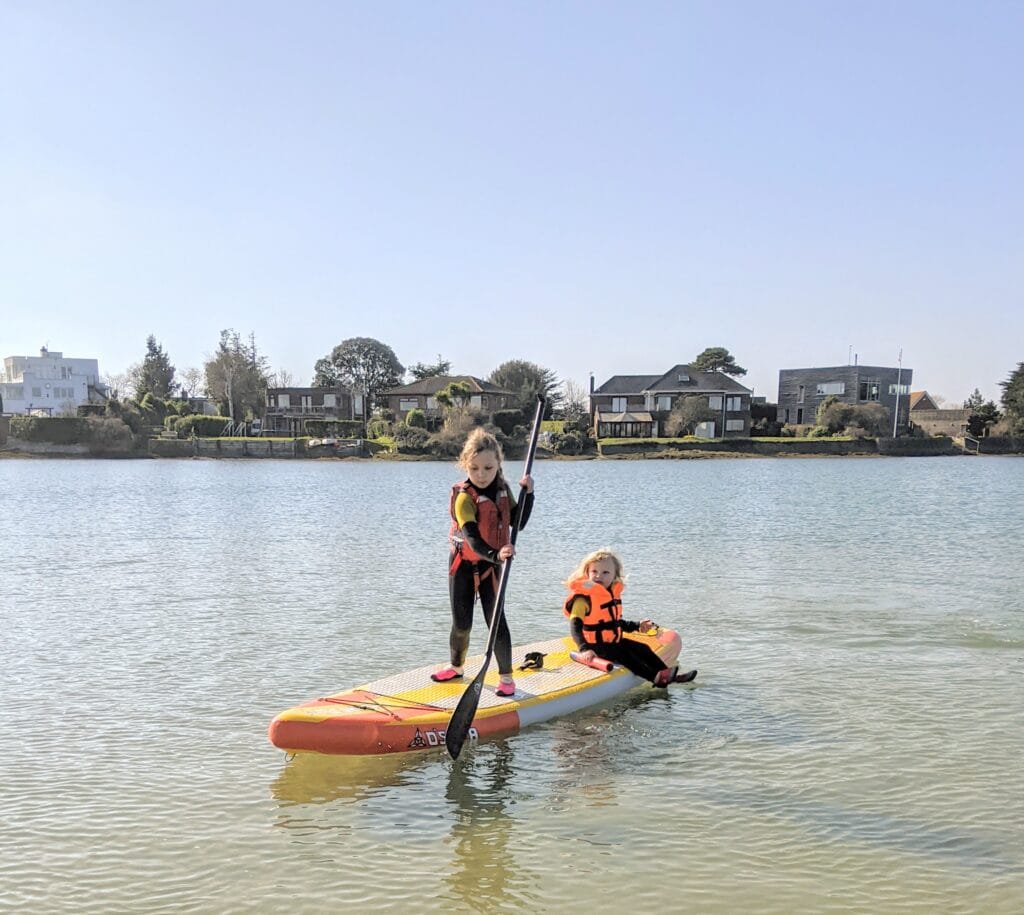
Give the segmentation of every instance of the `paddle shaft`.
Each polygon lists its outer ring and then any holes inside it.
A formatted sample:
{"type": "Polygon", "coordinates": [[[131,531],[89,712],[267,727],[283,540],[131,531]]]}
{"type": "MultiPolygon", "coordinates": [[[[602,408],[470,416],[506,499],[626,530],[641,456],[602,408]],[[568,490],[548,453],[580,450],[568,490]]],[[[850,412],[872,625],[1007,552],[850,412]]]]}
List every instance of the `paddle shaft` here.
{"type": "MultiPolygon", "coordinates": [[[[451,757],[457,759],[467,736],[478,706],[482,692],[484,680],[492,657],[499,627],[504,615],[504,599],[513,557],[509,557],[502,565],[495,603],[490,625],[484,660],[477,675],[467,687],[453,713],[446,732],[445,744],[451,757]]],[[[538,395],[534,422],[526,458],[524,476],[530,475],[538,440],[545,402],[542,396],[538,395]]],[[[521,487],[515,516],[510,535],[510,545],[515,546],[524,510],[527,492],[526,487],[521,487]]]]}

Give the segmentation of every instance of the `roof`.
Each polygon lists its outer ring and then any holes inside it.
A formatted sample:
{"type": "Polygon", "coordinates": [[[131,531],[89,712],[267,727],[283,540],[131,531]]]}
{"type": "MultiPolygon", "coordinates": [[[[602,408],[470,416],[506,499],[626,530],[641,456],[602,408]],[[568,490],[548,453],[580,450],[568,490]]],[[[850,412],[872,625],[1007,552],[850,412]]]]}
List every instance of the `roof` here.
{"type": "Polygon", "coordinates": [[[613,376],[594,391],[595,395],[612,395],[652,393],[718,392],[727,393],[751,393],[751,389],[747,387],[720,371],[708,372],[701,371],[688,364],[677,364],[668,371],[660,375],[619,375],[613,376]]]}
{"type": "Polygon", "coordinates": [[[474,393],[512,394],[513,393],[476,377],[468,375],[456,376],[443,375],[430,377],[415,381],[409,384],[389,389],[383,393],[387,396],[398,395],[433,395],[450,384],[456,382],[466,383],[474,393]]]}
{"type": "Polygon", "coordinates": [[[927,391],[911,391],[909,397],[909,410],[920,409],[938,409],[938,406],[927,391]]]}
{"type": "Polygon", "coordinates": [[[628,422],[649,423],[653,423],[653,418],[650,412],[632,412],[610,413],[603,413],[599,411],[597,414],[597,421],[603,423],[623,423],[628,422]]]}

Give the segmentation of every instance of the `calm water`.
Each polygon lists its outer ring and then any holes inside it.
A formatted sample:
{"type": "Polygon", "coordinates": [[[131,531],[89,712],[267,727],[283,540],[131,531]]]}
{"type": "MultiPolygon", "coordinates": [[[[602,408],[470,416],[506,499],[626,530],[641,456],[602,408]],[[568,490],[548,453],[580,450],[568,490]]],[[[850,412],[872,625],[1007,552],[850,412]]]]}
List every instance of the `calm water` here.
{"type": "Polygon", "coordinates": [[[628,617],[650,616],[683,632],[685,663],[701,669],[697,687],[658,694],[644,688],[612,708],[558,720],[467,752],[457,765],[444,754],[362,760],[287,758],[266,741],[266,725],[275,713],[304,699],[444,658],[449,623],[444,569],[447,488],[458,477],[453,465],[231,461],[0,461],[0,910],[24,912],[622,912],[1020,912],[1024,899],[1024,459],[975,458],[537,463],[538,503],[509,582],[509,614],[516,643],[563,633],[561,582],[582,554],[601,544],[619,549],[631,574],[625,596],[628,617]]]}

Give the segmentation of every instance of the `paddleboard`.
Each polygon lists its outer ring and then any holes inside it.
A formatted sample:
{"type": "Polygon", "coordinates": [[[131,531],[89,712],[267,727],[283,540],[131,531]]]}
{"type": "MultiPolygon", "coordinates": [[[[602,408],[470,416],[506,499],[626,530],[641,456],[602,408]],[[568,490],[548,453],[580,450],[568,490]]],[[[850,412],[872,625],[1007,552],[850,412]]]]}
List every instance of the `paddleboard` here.
{"type": "MultiPolygon", "coordinates": [[[[465,689],[481,669],[483,654],[466,659],[464,678],[438,684],[429,678],[439,665],[435,664],[377,680],[337,693],[308,701],[275,716],[267,733],[272,744],[291,753],[370,755],[426,751],[444,747],[447,724],[465,689]]],[[[569,653],[577,646],[567,637],[522,645],[512,649],[516,694],[507,698],[494,694],[499,679],[495,663],[491,664],[468,737],[472,741],[517,733],[523,727],[594,705],[603,704],[637,686],[651,685],[617,664],[608,673],[570,659],[569,653]],[[543,667],[519,670],[528,653],[543,652],[543,667]]],[[[668,666],[674,665],[682,647],[680,637],[674,630],[660,628],[644,633],[629,633],[624,636],[650,645],[668,666]]]]}

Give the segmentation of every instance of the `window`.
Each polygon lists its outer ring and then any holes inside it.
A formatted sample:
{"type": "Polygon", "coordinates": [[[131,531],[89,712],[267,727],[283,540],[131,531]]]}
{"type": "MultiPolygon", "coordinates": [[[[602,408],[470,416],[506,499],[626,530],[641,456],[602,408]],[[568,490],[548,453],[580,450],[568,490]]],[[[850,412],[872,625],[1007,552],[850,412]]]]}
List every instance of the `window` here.
{"type": "Polygon", "coordinates": [[[470,399],[470,406],[476,409],[481,409],[482,405],[481,395],[477,394],[478,395],[472,395],[470,399]]]}
{"type": "Polygon", "coordinates": [[[627,408],[627,397],[611,397],[611,412],[616,413],[626,412],[627,408]]]}
{"type": "Polygon", "coordinates": [[[879,401],[879,395],[880,383],[876,380],[860,381],[859,390],[859,400],[864,401],[879,401]]]}
{"type": "Polygon", "coordinates": [[[845,394],[845,382],[828,382],[817,384],[816,392],[818,396],[829,395],[841,395],[845,394]]]}
{"type": "Polygon", "coordinates": [[[784,412],[784,423],[788,424],[790,421],[790,409],[785,407],[784,412]]]}
{"type": "Polygon", "coordinates": [[[332,393],[325,393],[323,396],[323,403],[325,407],[334,408],[336,405],[336,395],[332,393]]]}
{"type": "Polygon", "coordinates": [[[798,385],[798,394],[797,403],[804,403],[805,397],[805,385],[798,385]]]}
{"type": "Polygon", "coordinates": [[[312,395],[301,395],[301,405],[304,411],[312,408],[312,395]]]}
{"type": "Polygon", "coordinates": [[[743,419],[727,419],[725,425],[726,432],[740,432],[744,431],[745,423],[743,419]]]}
{"type": "Polygon", "coordinates": [[[687,373],[682,373],[677,376],[677,382],[690,382],[690,377],[687,373]]]}
{"type": "Polygon", "coordinates": [[[726,410],[729,412],[738,412],[742,411],[742,398],[738,396],[731,396],[726,399],[726,410]]]}
{"type": "Polygon", "coordinates": [[[796,412],[796,424],[799,425],[803,423],[803,415],[804,411],[803,408],[798,408],[796,412]]]}
{"type": "Polygon", "coordinates": [[[399,399],[399,412],[407,412],[411,410],[419,408],[419,400],[415,397],[410,398],[404,397],[399,399]]]}
{"type": "Polygon", "coordinates": [[[894,384],[889,384],[889,395],[905,395],[910,393],[910,386],[903,384],[898,385],[894,384]]]}
{"type": "Polygon", "coordinates": [[[42,391],[41,387],[37,386],[32,386],[32,397],[42,397],[42,391]]]}
{"type": "Polygon", "coordinates": [[[279,408],[288,408],[290,405],[290,395],[286,393],[279,393],[277,396],[277,404],[279,408]]]}
{"type": "Polygon", "coordinates": [[[656,409],[660,411],[669,411],[672,407],[670,395],[658,395],[656,402],[656,409]]]}
{"type": "Polygon", "coordinates": [[[432,396],[428,396],[426,400],[426,407],[428,410],[432,410],[436,411],[438,408],[438,404],[436,398],[432,396]]]}
{"type": "Polygon", "coordinates": [[[721,410],[722,408],[723,399],[721,395],[709,395],[708,402],[709,409],[714,410],[721,410]]]}

